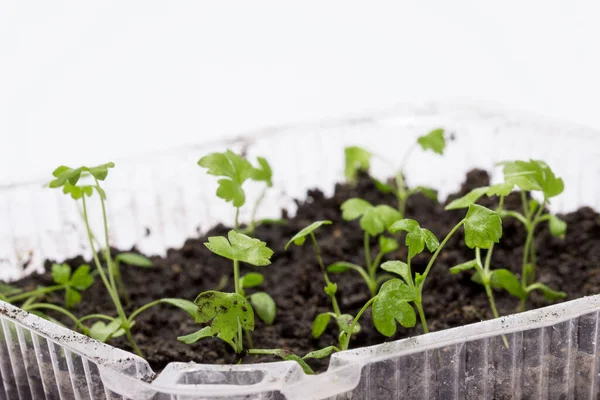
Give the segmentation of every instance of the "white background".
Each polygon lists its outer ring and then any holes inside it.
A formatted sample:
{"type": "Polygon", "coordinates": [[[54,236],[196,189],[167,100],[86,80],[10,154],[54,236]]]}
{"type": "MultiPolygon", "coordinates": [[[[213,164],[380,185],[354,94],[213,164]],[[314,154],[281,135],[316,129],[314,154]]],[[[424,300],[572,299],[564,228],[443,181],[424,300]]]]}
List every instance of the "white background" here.
{"type": "Polygon", "coordinates": [[[599,88],[600,54],[598,50],[600,4],[596,1],[484,1],[306,2],[262,1],[228,2],[173,1],[29,2],[0,2],[0,184],[47,176],[58,163],[103,162],[167,147],[200,142],[270,125],[364,113],[388,108],[398,103],[417,103],[430,100],[459,100],[464,103],[492,103],[600,128],[599,88]]]}

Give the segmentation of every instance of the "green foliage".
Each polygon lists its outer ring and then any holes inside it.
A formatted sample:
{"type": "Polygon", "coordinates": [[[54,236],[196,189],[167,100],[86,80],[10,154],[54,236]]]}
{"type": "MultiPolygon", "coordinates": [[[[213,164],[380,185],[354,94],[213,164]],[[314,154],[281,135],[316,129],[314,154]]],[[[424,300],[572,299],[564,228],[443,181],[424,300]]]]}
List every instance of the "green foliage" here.
{"type": "Polygon", "coordinates": [[[543,295],[546,300],[552,301],[560,299],[567,297],[566,293],[562,291],[557,291],[550,288],[547,285],[537,282],[530,285],[526,289],[528,293],[534,290],[538,290],[542,292],[543,295]]]}
{"type": "Polygon", "coordinates": [[[251,303],[258,317],[268,325],[270,325],[273,323],[276,316],[276,305],[274,301],[270,295],[264,292],[259,292],[252,294],[249,298],[251,303]]]}
{"type": "Polygon", "coordinates": [[[414,327],[416,323],[416,315],[414,309],[408,302],[415,300],[416,294],[412,288],[399,279],[393,279],[383,284],[372,306],[372,316],[375,327],[382,334],[388,337],[393,336],[397,329],[396,324],[399,323],[405,327],[414,327]]]}
{"type": "Polygon", "coordinates": [[[346,147],[344,153],[345,151],[345,175],[348,181],[353,182],[356,180],[359,171],[368,171],[370,167],[370,163],[372,155],[369,151],[359,147],[354,146],[352,147],[346,147]]]}
{"type": "Polygon", "coordinates": [[[380,252],[383,254],[387,254],[392,252],[398,249],[399,245],[396,239],[386,237],[382,235],[383,236],[379,236],[378,242],[379,244],[380,252]]]}
{"type": "Polygon", "coordinates": [[[341,351],[335,346],[328,346],[328,347],[307,353],[304,357],[302,357],[303,360],[312,359],[320,359],[324,358],[329,357],[332,353],[341,351]]]}
{"type": "Polygon", "coordinates": [[[354,198],[345,201],[341,207],[343,219],[348,221],[360,218],[360,225],[362,229],[372,236],[376,236],[384,232],[392,223],[401,218],[401,214],[396,210],[386,205],[373,206],[367,201],[358,198],[354,198]]]}
{"type": "Polygon", "coordinates": [[[549,230],[552,235],[556,237],[563,238],[564,238],[566,234],[567,226],[566,222],[565,222],[556,216],[554,215],[550,215],[549,220],[549,230]]]}
{"type": "MultiPolygon", "coordinates": [[[[312,328],[312,334],[313,338],[318,338],[324,333],[331,318],[333,313],[322,313],[318,314],[313,323],[312,328]]],[[[335,313],[333,315],[335,318],[335,313]]]]}
{"type": "Polygon", "coordinates": [[[90,337],[104,343],[108,342],[110,339],[115,338],[121,336],[125,334],[125,330],[121,328],[121,320],[117,318],[107,324],[102,321],[98,321],[93,324],[89,329],[87,333],[90,337]]]}
{"type": "Polygon", "coordinates": [[[462,197],[454,200],[448,204],[445,208],[447,210],[466,208],[475,203],[481,196],[486,195],[489,197],[494,196],[507,196],[511,192],[514,187],[514,183],[504,182],[495,185],[482,187],[473,189],[469,193],[462,197]]]}
{"type": "MultiPolygon", "coordinates": [[[[197,307],[197,321],[201,323],[207,323],[211,322],[210,330],[210,334],[219,338],[230,344],[236,352],[240,350],[238,343],[234,339],[238,334],[240,327],[245,330],[254,331],[254,312],[248,301],[244,297],[234,293],[226,293],[214,291],[207,291],[198,295],[194,302],[197,307]]],[[[186,339],[178,338],[187,343],[190,341],[189,334],[186,339]]],[[[204,334],[208,334],[209,330],[203,330],[204,334]]]]}
{"type": "Polygon", "coordinates": [[[246,274],[240,278],[240,286],[243,288],[250,288],[258,286],[262,284],[264,280],[264,276],[262,274],[254,272],[251,272],[246,274]]]}
{"type": "Polygon", "coordinates": [[[417,141],[423,150],[431,150],[436,153],[442,155],[444,151],[446,143],[444,136],[444,129],[435,129],[425,135],[419,137],[417,141]]]}
{"type": "Polygon", "coordinates": [[[115,261],[129,265],[148,268],[152,266],[152,260],[142,255],[134,253],[128,252],[120,253],[115,257],[115,261]]]}
{"type": "Polygon", "coordinates": [[[466,216],[464,220],[465,240],[466,245],[470,248],[475,248],[488,249],[494,243],[498,243],[502,233],[502,222],[500,217],[497,212],[488,209],[479,205],[474,204],[470,205],[466,216]]]}
{"type": "Polygon", "coordinates": [[[93,284],[94,279],[90,272],[90,268],[89,265],[81,265],[71,274],[72,268],[67,264],[54,264],[51,270],[51,274],[55,283],[61,285],[65,285],[65,304],[67,308],[71,308],[80,303],[81,299],[81,292],[89,288],[93,284]]]}
{"type": "Polygon", "coordinates": [[[395,233],[399,231],[403,231],[407,232],[405,243],[409,250],[409,257],[411,258],[423,251],[426,245],[430,252],[434,252],[439,245],[439,241],[430,230],[421,228],[417,221],[410,219],[403,219],[395,222],[388,229],[391,233],[395,233]]]}
{"type": "Polygon", "coordinates": [[[551,169],[544,161],[537,160],[522,161],[518,160],[499,163],[505,168],[503,169],[505,182],[513,183],[519,187],[522,191],[539,191],[543,193],[545,199],[549,199],[558,195],[564,191],[564,183],[562,179],[557,177],[551,169]]]}
{"type": "Polygon", "coordinates": [[[104,181],[108,174],[108,169],[114,168],[115,164],[112,162],[107,163],[92,167],[81,166],[77,168],[72,168],[63,165],[55,169],[52,174],[56,178],[50,182],[49,187],[54,188],[62,187],[67,183],[73,186],[77,185],[79,179],[83,176],[90,175],[100,181],[104,181]]]}
{"type": "Polygon", "coordinates": [[[272,170],[270,165],[267,160],[263,157],[257,157],[257,159],[259,166],[253,170],[252,176],[252,180],[259,182],[265,182],[269,188],[273,186],[272,177],[272,170]]]}
{"type": "Polygon", "coordinates": [[[209,237],[208,242],[204,243],[207,248],[212,252],[216,254],[231,260],[244,262],[256,266],[264,266],[270,264],[270,257],[274,254],[270,248],[266,247],[266,243],[259,240],[237,232],[231,229],[228,233],[228,239],[222,236],[214,237],[209,237]]]}
{"type": "Polygon", "coordinates": [[[385,271],[393,273],[403,278],[406,283],[412,282],[412,277],[410,269],[406,263],[398,260],[388,261],[382,264],[381,267],[385,271]]]}
{"type": "Polygon", "coordinates": [[[303,245],[306,239],[306,237],[312,234],[320,227],[324,225],[330,225],[332,222],[328,220],[321,221],[316,221],[312,223],[308,226],[304,228],[295,235],[289,240],[285,246],[285,250],[287,250],[289,246],[293,243],[299,246],[303,245]]]}

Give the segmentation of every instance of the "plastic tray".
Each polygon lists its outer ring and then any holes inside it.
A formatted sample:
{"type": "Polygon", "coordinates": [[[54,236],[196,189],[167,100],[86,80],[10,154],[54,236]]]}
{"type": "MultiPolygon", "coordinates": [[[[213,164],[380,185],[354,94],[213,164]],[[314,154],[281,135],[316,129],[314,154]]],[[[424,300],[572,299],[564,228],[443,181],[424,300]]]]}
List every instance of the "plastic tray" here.
{"type": "MultiPolygon", "coordinates": [[[[334,354],[327,372],[307,377],[294,362],[225,366],[172,363],[157,378],[143,359],[75,333],[0,302],[0,398],[15,399],[303,399],[501,399],[506,398],[595,399],[599,396],[598,319],[600,297],[594,296],[499,319],[361,349],[334,354]],[[510,348],[505,348],[500,335],[506,335],[510,348]]],[[[112,243],[123,249],[136,244],[145,252],[160,253],[220,221],[232,220],[232,212],[225,203],[213,198],[215,183],[196,166],[197,159],[208,152],[228,148],[247,151],[249,156],[268,155],[275,172],[275,189],[269,195],[262,210],[264,216],[274,216],[282,206],[293,212],[293,198],[303,197],[307,188],[319,187],[329,194],[343,175],[343,146],[355,144],[365,146],[391,159],[399,159],[418,135],[437,127],[444,127],[455,136],[444,158],[415,151],[406,171],[411,185],[426,185],[439,188],[442,196],[456,189],[467,171],[475,166],[490,169],[500,160],[522,158],[543,158],[564,178],[567,190],[552,206],[557,211],[568,211],[584,204],[600,208],[597,180],[600,170],[600,140],[597,132],[573,125],[545,121],[523,114],[465,106],[432,104],[420,107],[400,107],[380,115],[280,128],[250,134],[239,140],[175,149],[143,158],[119,161],[107,184],[112,243]]],[[[40,269],[45,259],[62,259],[87,252],[82,224],[74,204],[51,190],[41,188],[43,181],[2,187],[0,200],[0,269],[3,278],[16,278],[40,269]]],[[[375,175],[388,175],[384,165],[374,165],[375,175]]]]}

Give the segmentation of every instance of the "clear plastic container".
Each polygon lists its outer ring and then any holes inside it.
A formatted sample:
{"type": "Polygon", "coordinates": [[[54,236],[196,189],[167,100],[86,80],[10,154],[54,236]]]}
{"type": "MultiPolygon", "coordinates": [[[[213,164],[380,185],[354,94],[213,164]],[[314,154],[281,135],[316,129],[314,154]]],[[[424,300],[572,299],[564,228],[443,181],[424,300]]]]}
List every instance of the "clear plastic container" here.
{"type": "MultiPolygon", "coordinates": [[[[593,399],[599,398],[598,319],[600,296],[592,296],[508,317],[332,355],[329,370],[317,376],[305,376],[295,362],[224,366],[172,363],[156,377],[143,359],[62,328],[9,305],[0,302],[0,372],[2,376],[0,398],[15,399],[303,399],[502,399],[506,398],[593,399]],[[501,336],[508,338],[509,348],[504,347],[501,336]]],[[[113,245],[126,249],[135,244],[145,253],[160,253],[218,222],[233,220],[231,207],[213,196],[216,183],[195,164],[203,154],[228,148],[247,152],[248,156],[267,155],[275,172],[275,189],[269,193],[261,210],[262,216],[276,216],[283,206],[293,212],[293,199],[303,197],[307,188],[318,187],[329,194],[343,177],[343,148],[348,145],[362,145],[392,160],[399,160],[417,136],[441,126],[455,137],[444,157],[414,151],[406,168],[409,184],[437,187],[443,196],[457,189],[467,170],[476,167],[492,170],[496,162],[508,159],[540,158],[548,161],[565,182],[566,190],[552,205],[555,211],[569,211],[585,204],[599,208],[600,137],[596,131],[568,124],[546,121],[519,113],[466,106],[431,104],[418,107],[400,107],[379,115],[266,130],[249,134],[238,140],[174,149],[142,158],[118,161],[105,186],[109,196],[109,215],[113,245]]],[[[44,259],[61,259],[79,254],[89,255],[81,219],[75,204],[54,191],[42,188],[43,181],[1,188],[0,200],[0,275],[10,280],[41,269],[44,259]]],[[[372,171],[381,177],[391,174],[385,165],[375,164],[372,171]]],[[[257,195],[259,188],[251,186],[249,196],[257,195]]]]}

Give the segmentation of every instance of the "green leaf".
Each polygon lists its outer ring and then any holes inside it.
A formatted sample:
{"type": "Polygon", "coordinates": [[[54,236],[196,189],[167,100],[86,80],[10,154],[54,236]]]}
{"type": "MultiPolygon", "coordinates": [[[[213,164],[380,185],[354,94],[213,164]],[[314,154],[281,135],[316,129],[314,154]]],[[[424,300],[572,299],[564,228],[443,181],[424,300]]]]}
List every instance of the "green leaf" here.
{"type": "Polygon", "coordinates": [[[291,238],[287,243],[284,250],[287,250],[289,246],[293,243],[297,245],[303,245],[305,241],[307,236],[308,236],[321,226],[326,225],[330,225],[332,222],[328,220],[324,220],[320,221],[316,221],[304,228],[291,238]]]}
{"type": "Polygon", "coordinates": [[[435,129],[425,135],[419,137],[417,141],[423,150],[431,150],[438,154],[442,155],[444,151],[446,143],[444,136],[444,129],[435,129]]]}
{"type": "Polygon", "coordinates": [[[71,267],[67,264],[53,264],[52,266],[51,273],[53,280],[56,284],[68,284],[71,272],[71,267]]]}
{"type": "Polygon", "coordinates": [[[329,282],[325,288],[324,289],[325,293],[330,296],[332,296],[336,294],[337,290],[337,284],[335,283],[329,282]]]}
{"type": "Polygon", "coordinates": [[[361,268],[363,267],[358,266],[358,265],[343,261],[339,261],[341,262],[336,262],[332,264],[327,267],[327,272],[332,273],[343,273],[351,269],[361,268]]]}
{"type": "Polygon", "coordinates": [[[152,260],[142,255],[129,252],[124,253],[120,253],[114,258],[121,263],[124,263],[130,265],[141,267],[152,267],[152,260]]]}
{"type": "Polygon", "coordinates": [[[551,301],[561,299],[567,297],[567,293],[561,291],[557,291],[550,288],[546,285],[538,282],[530,285],[525,289],[528,293],[534,290],[540,290],[542,293],[545,299],[551,301]]]}
{"type": "Polygon", "coordinates": [[[114,169],[115,165],[113,162],[109,162],[107,163],[92,167],[82,167],[84,171],[88,172],[93,176],[100,181],[104,181],[108,174],[108,169],[113,167],[114,169]]]}
{"type": "MultiPolygon", "coordinates": [[[[212,153],[202,158],[197,162],[200,166],[207,169],[207,173],[219,177],[224,178],[218,180],[217,196],[229,202],[231,201],[235,207],[241,207],[245,202],[245,193],[242,188],[243,183],[257,173],[249,161],[229,150],[222,153],[212,153]]],[[[266,172],[262,168],[258,174],[264,177],[266,172]]]]}
{"type": "Polygon", "coordinates": [[[208,242],[204,243],[209,250],[216,254],[231,260],[235,260],[258,266],[270,265],[270,257],[274,254],[270,248],[266,247],[266,243],[259,240],[237,232],[231,229],[228,234],[229,242],[224,236],[213,237],[209,237],[208,242]]]}
{"type": "Polygon", "coordinates": [[[389,337],[394,335],[397,329],[396,322],[400,323],[403,327],[414,327],[416,323],[416,315],[414,309],[407,301],[407,293],[413,290],[399,279],[393,279],[383,284],[373,303],[372,310],[372,316],[375,327],[383,335],[389,337]]]}
{"type": "Polygon", "coordinates": [[[500,217],[497,212],[488,209],[479,205],[474,204],[470,205],[466,216],[464,220],[465,240],[466,245],[470,248],[475,248],[488,249],[494,243],[498,243],[502,233],[502,222],[500,217]]]}
{"type": "Polygon", "coordinates": [[[79,266],[71,276],[69,280],[69,286],[78,290],[83,291],[89,288],[94,282],[94,278],[90,272],[90,265],[83,265],[79,266]]]}
{"type": "Polygon", "coordinates": [[[384,236],[379,236],[379,244],[380,252],[383,254],[387,254],[394,251],[398,249],[399,246],[397,241],[395,239],[386,237],[384,236]]]}
{"type": "Polygon", "coordinates": [[[254,313],[252,308],[245,298],[235,293],[226,293],[214,291],[207,291],[198,295],[194,302],[198,308],[197,313],[197,321],[201,323],[207,323],[212,321],[211,326],[213,334],[228,343],[235,348],[233,340],[236,336],[238,332],[238,322],[244,330],[254,331],[254,313]]]}
{"type": "Polygon", "coordinates": [[[245,274],[240,280],[240,286],[244,288],[256,287],[262,284],[264,280],[264,278],[262,274],[254,272],[252,272],[245,274]]]}
{"type": "MultiPolygon", "coordinates": [[[[353,315],[347,314],[343,314],[336,318],[337,325],[340,330],[341,331],[348,332],[352,323],[354,319],[353,315]]],[[[360,324],[356,323],[358,324],[355,324],[353,330],[353,334],[360,332],[361,328],[360,324]]]]}
{"type": "Polygon", "coordinates": [[[342,218],[347,221],[353,220],[358,218],[365,214],[369,210],[374,207],[368,202],[364,200],[357,198],[353,198],[345,201],[341,206],[342,214],[342,218]]]}
{"type": "Polygon", "coordinates": [[[314,375],[315,373],[313,369],[301,358],[295,354],[288,350],[282,349],[277,351],[277,355],[284,360],[289,361],[296,361],[300,365],[306,375],[314,375]]]}
{"type": "MultiPolygon", "coordinates": [[[[481,275],[482,274],[478,271],[476,271],[471,278],[471,281],[478,284],[483,285],[483,281],[481,275]]],[[[490,283],[493,288],[494,286],[494,281],[491,281],[490,283]]]]}
{"type": "Polygon", "coordinates": [[[539,202],[537,200],[533,199],[531,199],[529,203],[529,210],[530,214],[533,214],[537,210],[539,206],[539,202]]]}
{"type": "MultiPolygon", "coordinates": [[[[72,198],[76,200],[81,199],[84,195],[88,197],[92,196],[94,190],[94,186],[88,185],[84,185],[76,186],[69,183],[65,182],[62,187],[63,187],[63,194],[69,194],[72,198]]],[[[98,193],[100,193],[105,199],[105,195],[103,191],[98,193]]]]}
{"type": "Polygon", "coordinates": [[[439,245],[439,242],[433,233],[426,229],[421,228],[417,221],[410,219],[403,219],[395,222],[388,228],[389,232],[394,233],[401,231],[407,232],[405,243],[409,250],[409,257],[411,258],[423,251],[426,245],[430,252],[435,251],[439,245]]]}
{"type": "Polygon", "coordinates": [[[184,311],[188,314],[198,322],[202,322],[197,319],[198,315],[198,308],[195,303],[188,300],[176,298],[165,298],[158,300],[162,303],[171,305],[179,308],[184,311]]]}
{"type": "Polygon", "coordinates": [[[561,178],[557,178],[552,170],[544,161],[539,160],[519,161],[520,160],[499,163],[504,166],[504,181],[513,183],[525,191],[541,191],[546,199],[557,196],[564,191],[564,183],[561,178]]]}
{"type": "Polygon", "coordinates": [[[474,268],[478,265],[476,260],[471,260],[466,262],[462,263],[450,268],[449,270],[451,274],[457,274],[474,268]]]}
{"type": "Polygon", "coordinates": [[[445,210],[449,210],[466,208],[475,203],[481,196],[486,195],[489,197],[494,196],[507,196],[512,190],[515,184],[508,182],[504,182],[495,185],[476,188],[472,190],[464,196],[454,200],[445,207],[445,210]]]}
{"type": "Polygon", "coordinates": [[[438,202],[438,191],[434,189],[422,186],[418,186],[413,188],[409,191],[412,193],[420,193],[422,194],[433,201],[438,202]]]}
{"type": "Polygon", "coordinates": [[[381,192],[385,194],[391,193],[395,191],[394,187],[377,179],[373,178],[373,181],[377,189],[381,192]]]}
{"type": "Polygon", "coordinates": [[[344,152],[345,154],[345,175],[348,181],[355,181],[357,177],[359,171],[368,171],[370,167],[370,162],[372,155],[370,152],[360,147],[353,146],[351,147],[346,147],[344,152]]]}
{"type": "Polygon", "coordinates": [[[70,309],[81,302],[81,296],[80,292],[70,287],[67,287],[66,290],[65,300],[66,308],[70,309]]]}
{"type": "Polygon", "coordinates": [[[412,278],[410,270],[407,264],[401,261],[393,260],[395,261],[389,261],[385,262],[381,265],[381,269],[398,275],[402,277],[406,283],[412,282],[412,278]]]}
{"type": "Polygon", "coordinates": [[[206,326],[198,331],[188,335],[182,336],[177,337],[177,340],[186,344],[191,344],[195,343],[201,339],[206,337],[210,337],[214,336],[212,330],[210,326],[206,326]]]}
{"type": "Polygon", "coordinates": [[[372,236],[376,236],[380,234],[397,220],[401,218],[401,214],[395,209],[389,206],[385,205],[372,206],[369,202],[358,198],[354,198],[345,201],[341,207],[343,220],[353,220],[360,217],[360,225],[362,229],[372,236]]]}
{"type": "Polygon", "coordinates": [[[116,336],[121,327],[121,322],[119,319],[115,319],[108,324],[106,324],[102,321],[97,321],[90,327],[89,332],[90,337],[104,343],[108,341],[111,338],[116,336]]]}
{"type": "Polygon", "coordinates": [[[50,182],[49,187],[54,188],[63,187],[67,182],[72,187],[76,187],[77,183],[83,174],[86,172],[102,182],[107,177],[109,168],[114,168],[115,164],[111,162],[92,167],[83,166],[75,169],[65,166],[61,166],[55,169],[52,174],[56,179],[50,182]]]}
{"type": "Polygon", "coordinates": [[[329,346],[322,349],[314,351],[312,351],[308,353],[303,357],[302,358],[303,360],[310,359],[320,359],[325,358],[331,355],[332,353],[341,351],[336,347],[334,346],[329,346]]]}
{"type": "Polygon", "coordinates": [[[506,269],[498,269],[491,272],[491,280],[494,281],[494,286],[499,286],[503,288],[512,295],[520,299],[526,298],[528,296],[523,289],[519,280],[512,272],[506,269]]]}
{"type": "Polygon", "coordinates": [[[261,157],[257,157],[257,159],[259,166],[258,168],[254,168],[252,172],[252,179],[255,181],[262,181],[266,183],[268,187],[273,187],[272,178],[272,170],[268,162],[265,158],[261,157]]]}
{"type": "Polygon", "coordinates": [[[274,301],[270,295],[264,292],[260,292],[250,295],[250,301],[256,313],[260,319],[268,325],[272,325],[276,315],[276,305],[274,301]]]}
{"type": "Polygon", "coordinates": [[[322,313],[318,315],[317,316],[314,321],[312,327],[312,334],[313,338],[317,338],[319,337],[324,333],[331,318],[331,315],[328,313],[322,313]]]}
{"type": "Polygon", "coordinates": [[[552,235],[556,237],[563,238],[564,238],[566,234],[567,226],[566,222],[565,222],[556,216],[554,215],[550,215],[549,224],[549,230],[552,235]]]}
{"type": "Polygon", "coordinates": [[[423,282],[425,278],[422,274],[418,273],[415,273],[415,278],[414,280],[415,286],[419,287],[423,282]]]}

